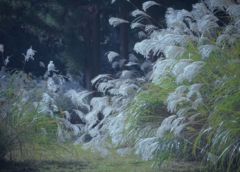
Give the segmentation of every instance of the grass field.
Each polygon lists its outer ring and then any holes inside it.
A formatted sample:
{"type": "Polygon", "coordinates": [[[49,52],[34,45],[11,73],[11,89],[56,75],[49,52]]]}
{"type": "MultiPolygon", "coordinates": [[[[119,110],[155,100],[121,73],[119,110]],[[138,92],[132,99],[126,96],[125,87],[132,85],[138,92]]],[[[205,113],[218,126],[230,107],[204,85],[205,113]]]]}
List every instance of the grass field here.
{"type": "Polygon", "coordinates": [[[3,172],[79,172],[77,171],[84,172],[149,172],[153,171],[170,172],[197,172],[200,164],[191,162],[191,163],[171,162],[167,165],[165,165],[160,169],[155,170],[151,167],[155,160],[148,161],[144,161],[134,155],[134,153],[127,154],[125,157],[121,156],[114,151],[112,151],[110,155],[102,156],[98,153],[94,153],[89,150],[85,150],[81,149],[81,145],[73,147],[72,151],[59,151],[54,154],[51,152],[44,152],[44,154],[32,156],[23,160],[14,161],[14,162],[7,161],[0,164],[0,171],[3,172]]]}

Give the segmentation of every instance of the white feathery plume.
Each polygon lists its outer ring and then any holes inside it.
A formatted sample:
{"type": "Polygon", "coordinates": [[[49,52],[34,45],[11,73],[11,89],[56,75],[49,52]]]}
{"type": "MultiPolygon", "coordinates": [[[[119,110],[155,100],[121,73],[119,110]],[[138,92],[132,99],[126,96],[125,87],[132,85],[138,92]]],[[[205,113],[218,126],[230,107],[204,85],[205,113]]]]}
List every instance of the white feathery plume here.
{"type": "Polygon", "coordinates": [[[230,4],[226,11],[229,12],[227,13],[231,15],[229,16],[233,16],[237,18],[240,17],[240,4],[232,4],[231,6],[230,4]]]}
{"type": "Polygon", "coordinates": [[[177,94],[172,93],[170,94],[169,95],[166,101],[167,101],[167,108],[169,112],[173,113],[177,111],[177,106],[182,104],[182,102],[188,102],[189,100],[188,98],[177,95],[177,94]]]}
{"type": "Polygon", "coordinates": [[[164,50],[164,55],[165,53],[166,58],[170,58],[175,59],[178,57],[179,57],[181,58],[183,54],[184,54],[186,50],[185,48],[173,45],[169,45],[171,46],[166,46],[164,50]]]}
{"type": "Polygon", "coordinates": [[[168,117],[163,120],[159,128],[157,129],[156,134],[157,137],[162,137],[166,131],[170,130],[172,126],[172,124],[171,126],[173,120],[177,117],[176,115],[172,115],[168,117]]]}
{"type": "Polygon", "coordinates": [[[172,93],[170,93],[166,100],[167,104],[167,108],[169,112],[170,111],[171,113],[175,112],[178,105],[182,103],[182,101],[189,101],[189,99],[185,97],[184,98],[184,93],[188,88],[188,86],[184,85],[180,85],[182,86],[177,87],[175,91],[172,93]]]}
{"type": "Polygon", "coordinates": [[[107,119],[107,121],[103,127],[103,131],[104,130],[110,131],[108,133],[110,137],[111,135],[112,141],[112,142],[115,146],[119,144],[123,139],[122,131],[123,131],[125,125],[124,122],[126,118],[125,113],[124,111],[120,111],[118,115],[116,116],[109,116],[107,119]]]}
{"type": "Polygon", "coordinates": [[[118,53],[111,51],[108,52],[104,55],[107,55],[109,62],[111,63],[115,57],[120,56],[118,53]]]}
{"type": "Polygon", "coordinates": [[[94,84],[96,84],[97,80],[99,82],[106,78],[108,79],[112,79],[109,74],[101,74],[97,76],[92,79],[91,82],[92,86],[94,84]]]}
{"type": "Polygon", "coordinates": [[[85,114],[79,110],[75,109],[72,110],[79,116],[79,117],[84,123],[85,121],[85,114]]]}
{"type": "Polygon", "coordinates": [[[116,96],[120,95],[119,90],[118,88],[111,88],[109,91],[110,94],[112,95],[116,95],[116,96]]]}
{"type": "Polygon", "coordinates": [[[151,69],[153,64],[150,60],[146,59],[141,65],[140,67],[142,71],[144,71],[150,69],[151,69]]]}
{"type": "Polygon", "coordinates": [[[130,23],[126,20],[114,17],[111,17],[109,20],[110,26],[111,24],[114,28],[115,27],[123,23],[130,23]]]}
{"type": "Polygon", "coordinates": [[[147,17],[151,18],[149,15],[142,11],[138,9],[135,10],[131,12],[133,13],[131,13],[133,17],[140,16],[147,17]]]}
{"type": "Polygon", "coordinates": [[[154,40],[160,37],[159,36],[159,35],[163,35],[162,36],[168,33],[173,33],[168,30],[164,29],[160,29],[158,30],[153,30],[153,31],[149,36],[149,38],[154,40]]]}
{"type": "Polygon", "coordinates": [[[86,91],[82,91],[78,93],[74,90],[72,90],[74,89],[70,90],[66,93],[64,95],[69,98],[70,98],[73,103],[78,106],[83,107],[89,110],[90,112],[90,107],[87,103],[86,99],[91,93],[92,95],[92,92],[86,91]]]}
{"type": "Polygon", "coordinates": [[[138,63],[130,62],[129,62],[124,66],[129,66],[140,65],[138,63]]]}
{"type": "Polygon", "coordinates": [[[101,111],[106,107],[109,105],[109,97],[107,96],[103,97],[93,97],[90,102],[90,104],[93,108],[95,110],[101,111]]]}
{"type": "Polygon", "coordinates": [[[159,4],[154,1],[147,1],[142,4],[142,9],[146,12],[148,8],[149,8],[154,5],[159,5],[160,7],[160,4],[159,4]]]}
{"type": "Polygon", "coordinates": [[[130,26],[132,30],[133,29],[139,27],[140,28],[144,28],[146,26],[140,23],[134,22],[133,24],[132,22],[130,26]]]}
{"type": "Polygon", "coordinates": [[[230,36],[229,34],[222,34],[220,35],[219,35],[216,41],[216,44],[220,46],[223,45],[229,40],[230,36]]]}
{"type": "Polygon", "coordinates": [[[186,97],[189,98],[193,97],[191,96],[195,94],[197,95],[197,98],[201,98],[202,97],[200,91],[199,92],[200,88],[204,85],[201,83],[196,83],[198,84],[194,84],[189,87],[189,92],[186,97]]]}
{"type": "Polygon", "coordinates": [[[22,53],[25,58],[25,61],[28,61],[30,57],[33,61],[34,60],[33,56],[34,56],[36,51],[32,49],[32,45],[27,51],[26,55],[25,55],[22,53]]]}
{"type": "Polygon", "coordinates": [[[182,45],[186,45],[187,39],[186,41],[186,36],[184,35],[168,34],[164,35],[161,39],[162,43],[163,42],[162,44],[171,45],[179,44],[182,45]]]}
{"type": "Polygon", "coordinates": [[[235,4],[233,0],[206,0],[204,1],[213,12],[215,9],[221,9],[219,10],[225,11],[225,9],[227,9],[230,5],[235,4]]]}
{"type": "Polygon", "coordinates": [[[119,67],[122,67],[126,61],[126,59],[121,59],[119,62],[119,67]]]}
{"type": "Polygon", "coordinates": [[[60,119],[64,125],[65,126],[68,128],[73,130],[74,131],[74,135],[78,135],[80,132],[80,130],[77,125],[71,124],[69,120],[62,118],[60,119]]]}
{"type": "Polygon", "coordinates": [[[112,68],[116,70],[119,66],[120,68],[120,65],[118,61],[116,61],[112,63],[112,68]]]}
{"type": "Polygon", "coordinates": [[[48,75],[50,75],[50,71],[58,72],[58,70],[55,70],[55,64],[54,66],[53,61],[50,61],[48,65],[48,70],[47,71],[48,75]]]}
{"type": "Polygon", "coordinates": [[[41,67],[45,68],[45,64],[44,63],[40,61],[39,63],[40,67],[41,67]]]}
{"type": "Polygon", "coordinates": [[[48,93],[43,93],[42,98],[40,102],[35,102],[34,105],[37,109],[37,112],[40,113],[50,114],[50,115],[53,119],[53,112],[57,112],[58,111],[58,107],[55,104],[55,103],[54,99],[47,94],[48,93]]]}
{"type": "Polygon", "coordinates": [[[190,27],[191,31],[192,31],[197,34],[198,34],[199,37],[199,32],[198,28],[197,23],[193,22],[191,24],[190,22],[190,27]]]}
{"type": "Polygon", "coordinates": [[[63,111],[63,113],[66,119],[69,120],[71,119],[71,116],[69,112],[67,111],[63,111]]]}
{"type": "Polygon", "coordinates": [[[177,62],[174,66],[172,70],[172,73],[176,76],[177,76],[182,73],[183,73],[185,67],[192,63],[194,61],[191,59],[181,59],[178,61],[177,62]]]}
{"type": "Polygon", "coordinates": [[[129,56],[129,62],[131,62],[138,63],[139,61],[137,57],[133,54],[129,54],[128,58],[129,56]]]}
{"type": "Polygon", "coordinates": [[[102,112],[102,114],[103,114],[105,118],[109,116],[112,112],[114,112],[115,109],[113,107],[109,106],[107,106],[107,108],[106,106],[102,112]]]}
{"type": "Polygon", "coordinates": [[[123,71],[122,72],[122,73],[120,77],[121,78],[128,79],[133,77],[134,75],[134,71],[125,70],[123,71]]]}
{"type": "Polygon", "coordinates": [[[237,34],[240,34],[240,18],[238,18],[235,23],[234,25],[237,31],[237,34]]]}
{"type": "Polygon", "coordinates": [[[185,108],[180,108],[177,112],[176,114],[181,117],[182,116],[183,116],[187,115],[188,111],[192,109],[191,107],[183,107],[185,108]]]}
{"type": "Polygon", "coordinates": [[[175,23],[179,23],[180,22],[176,20],[177,16],[177,11],[172,8],[168,8],[166,14],[165,13],[166,23],[168,28],[173,28],[175,24],[175,23]]]}
{"type": "Polygon", "coordinates": [[[217,25],[218,18],[212,14],[208,14],[208,15],[203,16],[201,19],[197,20],[197,25],[199,30],[202,34],[209,33],[207,34],[211,35],[211,32],[210,31],[215,28],[219,27],[218,23],[217,25]]]}
{"type": "Polygon", "coordinates": [[[85,137],[87,134],[88,133],[84,133],[83,135],[76,140],[75,139],[74,145],[76,145],[80,143],[83,143],[85,139],[85,137]]]}
{"type": "Polygon", "coordinates": [[[177,15],[176,19],[182,22],[186,17],[191,18],[193,18],[192,14],[188,11],[184,9],[182,10],[177,10],[177,15]]]}
{"type": "MultiPolygon", "coordinates": [[[[107,148],[111,148],[111,146],[107,141],[107,140],[106,136],[103,136],[98,134],[97,136],[93,138],[90,142],[85,143],[82,148],[85,149],[85,150],[90,148],[91,146],[91,151],[94,152],[101,152],[102,157],[103,156],[107,156],[106,155],[110,154],[110,153],[107,148]]],[[[96,132],[98,131],[93,131],[96,132]]]]}
{"type": "Polygon", "coordinates": [[[0,52],[2,52],[3,54],[4,50],[4,45],[2,44],[0,44],[0,52]]]}
{"type": "Polygon", "coordinates": [[[115,86],[111,83],[109,82],[100,82],[102,83],[98,84],[97,89],[98,91],[104,93],[109,89],[115,86]]]}
{"type": "Polygon", "coordinates": [[[217,46],[210,44],[206,44],[208,45],[203,45],[199,47],[198,46],[198,50],[199,50],[201,54],[203,59],[207,58],[205,57],[209,57],[209,56],[212,51],[220,50],[219,49],[217,46]]]}
{"type": "Polygon", "coordinates": [[[48,90],[52,93],[56,92],[59,88],[59,86],[55,84],[54,80],[50,77],[49,77],[47,81],[48,90]]]}
{"type": "Polygon", "coordinates": [[[98,120],[98,116],[99,110],[95,109],[94,111],[94,109],[92,110],[85,115],[85,119],[87,126],[88,130],[92,130],[90,129],[96,124],[98,120]]]}
{"type": "Polygon", "coordinates": [[[190,123],[194,123],[196,117],[202,114],[200,113],[196,113],[198,114],[191,115],[188,119],[190,123]]]}
{"type": "Polygon", "coordinates": [[[151,137],[153,138],[148,138],[140,139],[136,144],[134,148],[136,149],[136,150],[135,154],[142,157],[143,160],[149,160],[153,158],[154,154],[154,153],[157,149],[159,145],[158,138],[156,137],[151,137]]]}
{"type": "Polygon", "coordinates": [[[183,130],[186,125],[189,125],[187,124],[182,124],[178,126],[173,130],[174,135],[178,136],[182,130],[183,130]]]}
{"type": "Polygon", "coordinates": [[[151,79],[153,83],[157,82],[158,79],[162,76],[164,76],[170,72],[170,70],[174,65],[177,61],[173,59],[169,59],[161,60],[159,58],[153,67],[153,72],[150,77],[150,79],[151,79]]]}
{"type": "MultiPolygon", "coordinates": [[[[191,12],[192,15],[196,21],[200,20],[202,17],[208,14],[212,14],[212,12],[208,9],[204,3],[198,3],[193,5],[193,10],[191,12]]],[[[198,26],[197,27],[198,29],[198,26]]]]}
{"type": "Polygon", "coordinates": [[[200,72],[202,67],[205,63],[206,62],[200,61],[196,61],[188,65],[184,68],[183,73],[178,75],[176,78],[176,83],[181,84],[184,80],[188,80],[189,82],[200,72]]]}
{"type": "Polygon", "coordinates": [[[130,95],[128,94],[130,93],[134,90],[138,90],[139,88],[137,85],[133,84],[122,84],[119,89],[119,94],[123,95],[124,96],[130,95]]]}
{"type": "Polygon", "coordinates": [[[8,55],[4,62],[4,64],[6,67],[9,62],[9,58],[10,58],[8,55]]]}
{"type": "Polygon", "coordinates": [[[200,97],[195,100],[194,101],[193,103],[192,101],[192,107],[191,105],[192,109],[197,110],[198,110],[199,103],[200,104],[204,103],[203,102],[203,98],[201,97],[200,97]]]}
{"type": "Polygon", "coordinates": [[[154,46],[158,44],[158,42],[154,40],[150,39],[144,39],[143,41],[139,42],[137,42],[134,46],[134,51],[136,51],[138,53],[142,54],[145,58],[149,58],[149,53],[154,46]]]}
{"type": "Polygon", "coordinates": [[[228,25],[224,28],[223,33],[224,34],[230,34],[234,33],[236,29],[234,25],[228,25]]]}
{"type": "Polygon", "coordinates": [[[143,31],[139,31],[138,34],[138,38],[141,39],[147,38],[147,36],[143,31]]]}
{"type": "Polygon", "coordinates": [[[184,85],[180,85],[182,86],[179,86],[175,89],[174,94],[181,96],[183,95],[186,90],[187,90],[189,86],[184,85]]]}
{"type": "Polygon", "coordinates": [[[117,1],[115,0],[111,0],[111,4],[115,3],[117,1]]]}
{"type": "Polygon", "coordinates": [[[179,117],[175,119],[174,119],[171,124],[171,128],[170,132],[174,131],[178,128],[179,124],[182,125],[179,123],[181,123],[187,118],[183,117],[179,117]]]}
{"type": "Polygon", "coordinates": [[[150,33],[155,30],[159,30],[157,29],[159,28],[153,25],[146,25],[145,30],[146,32],[150,33]]]}

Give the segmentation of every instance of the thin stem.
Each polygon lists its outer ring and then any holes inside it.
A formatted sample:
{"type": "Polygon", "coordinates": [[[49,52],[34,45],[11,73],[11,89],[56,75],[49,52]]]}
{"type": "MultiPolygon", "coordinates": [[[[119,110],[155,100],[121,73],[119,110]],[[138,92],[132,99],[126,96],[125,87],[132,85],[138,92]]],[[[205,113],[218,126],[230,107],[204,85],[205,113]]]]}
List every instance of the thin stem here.
{"type": "MultiPolygon", "coordinates": [[[[164,28],[164,26],[160,24],[160,23],[150,16],[153,21],[157,23],[160,27],[164,28]]],[[[133,4],[130,0],[127,0],[128,2],[132,4],[135,8],[139,10],[139,8],[133,4]]],[[[143,18],[147,18],[145,19],[150,23],[152,22],[146,17],[143,18]]],[[[159,5],[167,9],[168,8],[160,4],[159,5]]],[[[142,11],[141,9],[140,11],[142,11]]],[[[145,13],[145,12],[144,11],[144,13],[145,13]]]]}

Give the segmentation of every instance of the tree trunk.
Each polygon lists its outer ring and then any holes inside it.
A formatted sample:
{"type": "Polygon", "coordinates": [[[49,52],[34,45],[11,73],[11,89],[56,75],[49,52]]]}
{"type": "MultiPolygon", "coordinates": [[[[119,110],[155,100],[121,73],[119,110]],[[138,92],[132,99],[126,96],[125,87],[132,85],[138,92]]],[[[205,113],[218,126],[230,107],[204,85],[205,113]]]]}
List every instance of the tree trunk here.
{"type": "Polygon", "coordinates": [[[84,41],[86,54],[85,55],[85,61],[86,65],[85,68],[86,84],[86,88],[88,91],[92,91],[91,78],[92,80],[93,74],[93,67],[92,62],[93,64],[91,49],[91,41],[90,32],[89,23],[87,22],[84,27],[83,29],[84,33],[84,41]]]}
{"type": "MultiPolygon", "coordinates": [[[[124,23],[120,25],[120,56],[125,59],[128,59],[128,36],[127,27],[128,25],[124,23]]],[[[127,20],[126,10],[125,12],[124,8],[126,8],[125,3],[124,1],[120,1],[119,6],[120,18],[126,20],[127,20]]]]}
{"type": "Polygon", "coordinates": [[[101,61],[100,44],[100,13],[99,10],[93,18],[92,21],[92,55],[93,59],[92,63],[93,67],[93,77],[94,77],[100,74],[101,70],[101,61]]]}

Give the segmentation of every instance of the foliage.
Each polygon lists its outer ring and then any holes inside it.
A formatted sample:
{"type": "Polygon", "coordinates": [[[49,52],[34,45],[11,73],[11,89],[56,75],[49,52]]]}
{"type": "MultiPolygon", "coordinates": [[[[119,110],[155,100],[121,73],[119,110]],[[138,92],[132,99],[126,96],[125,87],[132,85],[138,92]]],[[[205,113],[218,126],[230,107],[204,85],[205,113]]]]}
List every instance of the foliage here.
{"type": "MultiPolygon", "coordinates": [[[[144,56],[147,60],[152,61],[153,67],[150,62],[146,70],[138,73],[136,66],[141,66],[140,62],[129,60],[126,65],[130,68],[121,72],[117,76],[99,75],[92,82],[105,97],[98,98],[100,103],[91,103],[91,107],[85,117],[88,131],[93,138],[87,145],[95,151],[100,149],[105,155],[109,135],[114,145],[120,147],[128,146],[133,149],[146,160],[156,157],[160,164],[175,158],[184,158],[188,160],[195,160],[202,161],[202,167],[206,166],[210,171],[218,169],[225,171],[239,170],[239,166],[235,165],[239,160],[239,142],[238,138],[239,132],[239,110],[238,106],[239,88],[239,31],[238,27],[239,21],[239,16],[231,11],[239,8],[239,4],[231,1],[217,3],[213,0],[208,0],[195,4],[192,11],[168,9],[166,15],[167,28],[159,30],[155,27],[146,26],[144,31],[148,37],[135,44],[134,50],[144,56]],[[218,24],[219,19],[213,12],[217,9],[221,9],[232,19],[221,28],[218,24]],[[154,56],[159,59],[154,61],[154,56]]],[[[138,22],[149,17],[144,11],[136,10],[133,15],[139,15],[138,22]]],[[[115,57],[113,52],[107,56],[114,64],[115,57]]],[[[121,149],[122,154],[128,149],[121,149]]],[[[114,18],[115,23],[120,21],[114,18]]],[[[81,142],[81,137],[76,143],[81,142]]],[[[142,24],[137,25],[143,28],[142,24]]]]}
{"type": "MultiPolygon", "coordinates": [[[[49,119],[46,115],[41,113],[37,113],[37,110],[29,100],[26,96],[32,96],[35,94],[40,94],[35,90],[31,90],[29,93],[25,90],[17,90],[15,85],[12,83],[16,82],[19,75],[15,74],[7,81],[7,88],[1,89],[1,120],[0,125],[1,149],[1,153],[0,155],[1,159],[6,158],[12,160],[16,157],[16,154],[21,155],[22,158],[33,154],[38,153],[43,150],[51,147],[52,148],[56,141],[56,137],[55,136],[57,128],[57,119],[49,119]],[[38,151],[36,147],[40,147],[38,151]]],[[[6,81],[2,79],[1,84],[6,81]]]]}
{"type": "MultiPolygon", "coordinates": [[[[65,81],[62,75],[53,75],[52,77],[48,77],[48,73],[57,71],[51,61],[46,72],[48,79],[47,80],[39,80],[33,79],[23,71],[10,71],[5,70],[6,64],[0,72],[0,120],[0,145],[1,149],[0,156],[1,161],[4,159],[12,160],[27,159],[34,155],[42,156],[46,150],[51,151],[53,155],[57,156],[55,150],[63,149],[67,149],[65,142],[69,141],[72,135],[77,135],[80,131],[78,127],[68,121],[68,117],[60,107],[56,103],[61,101],[62,92],[63,92],[70,87],[75,88],[68,83],[64,84],[65,81]]],[[[30,48],[25,56],[34,59],[33,57],[36,51],[30,48]]],[[[27,61],[26,59],[24,66],[27,61]]]]}

